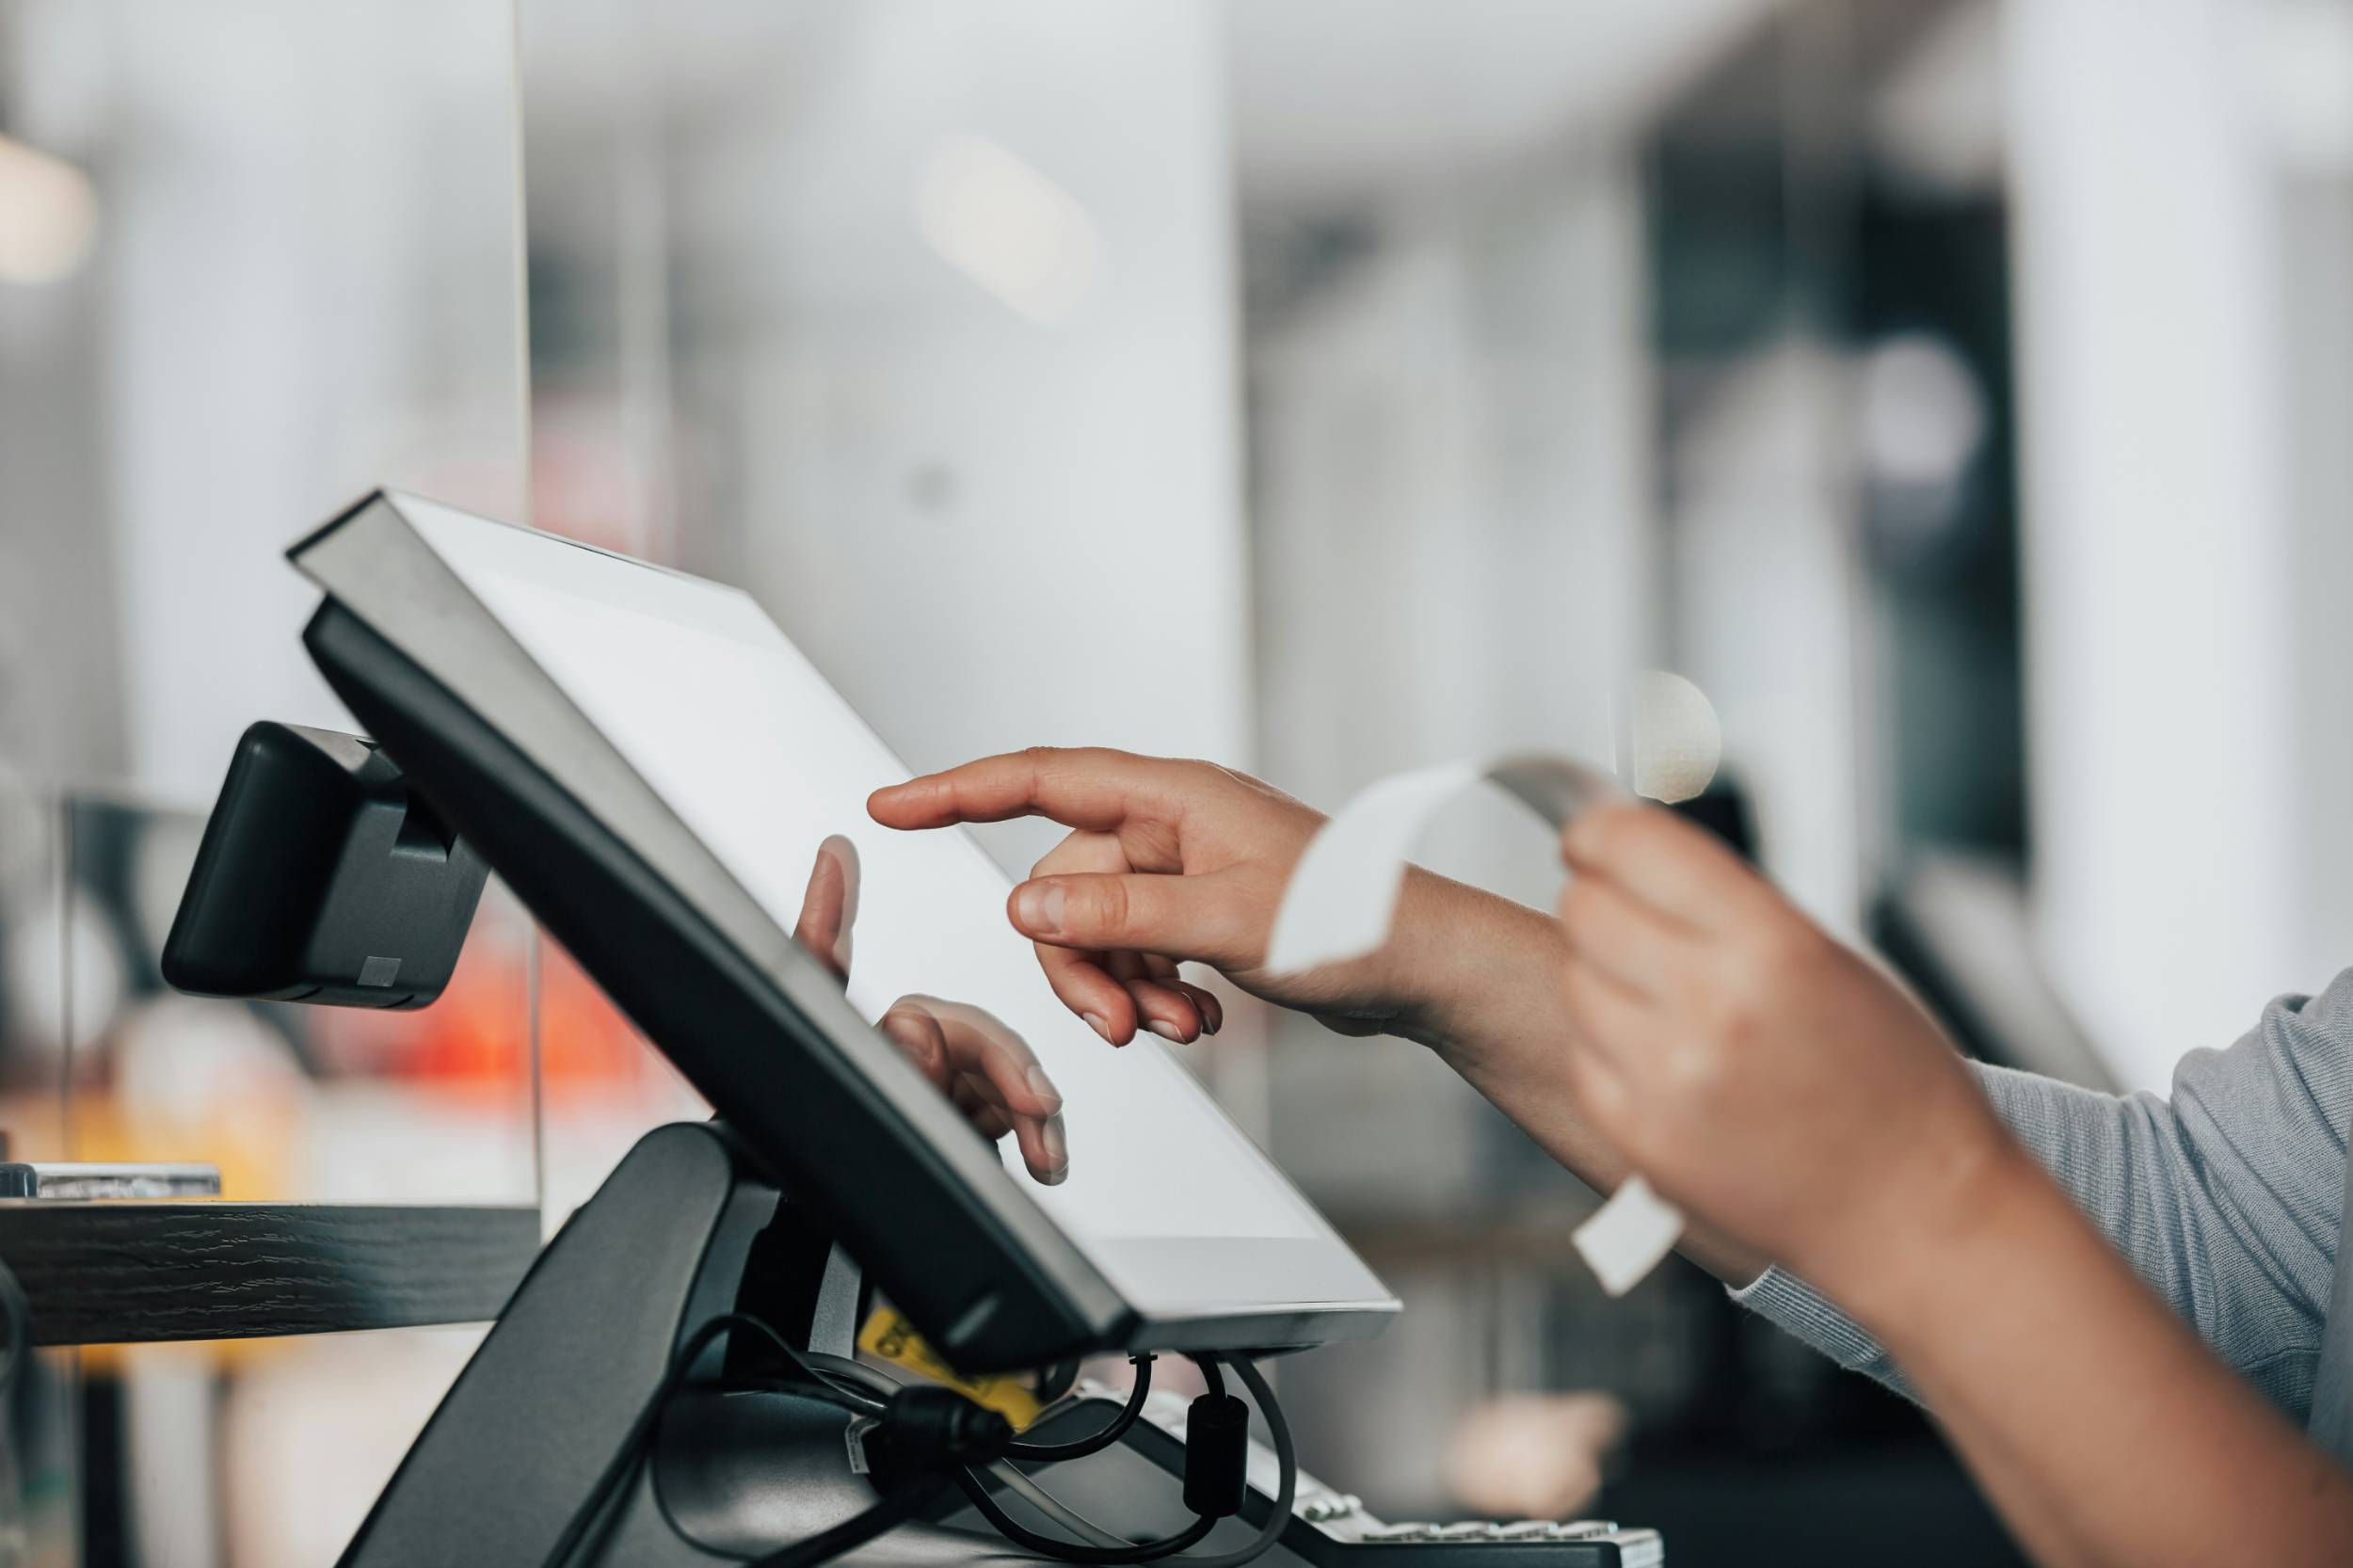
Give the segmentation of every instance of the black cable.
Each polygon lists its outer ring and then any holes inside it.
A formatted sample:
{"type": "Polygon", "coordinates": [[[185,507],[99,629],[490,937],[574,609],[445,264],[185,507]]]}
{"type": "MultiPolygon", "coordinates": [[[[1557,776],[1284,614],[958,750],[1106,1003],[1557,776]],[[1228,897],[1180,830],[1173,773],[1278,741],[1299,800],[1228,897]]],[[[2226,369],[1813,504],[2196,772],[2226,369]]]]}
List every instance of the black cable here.
{"type": "Polygon", "coordinates": [[[564,1568],[605,1512],[624,1480],[646,1454],[650,1431],[697,1359],[721,1334],[741,1328],[762,1334],[809,1377],[810,1386],[798,1390],[859,1416],[878,1414],[881,1402],[853,1394],[820,1378],[771,1325],[750,1314],[729,1313],[714,1317],[699,1326],[670,1363],[663,1378],[642,1406],[583,1505],[573,1514],[562,1535],[543,1561],[543,1568],[564,1568]]]}
{"type": "MultiPolygon", "coordinates": [[[[1207,1538],[1220,1519],[1216,1513],[1198,1513],[1193,1523],[1172,1537],[1134,1544],[1124,1548],[1062,1541],[1028,1528],[1002,1510],[977,1473],[968,1470],[958,1477],[959,1485],[977,1512],[1008,1541],[1032,1552],[1064,1561],[1108,1568],[1150,1562],[1185,1551],[1207,1538]]],[[[1007,1456],[1031,1460],[1079,1458],[1111,1446],[1134,1423],[1147,1397],[1150,1356],[1134,1357],[1138,1381],[1120,1415],[1095,1435],[1067,1445],[1014,1445],[1007,1456]]],[[[1225,1398],[1225,1380],[1216,1356],[1209,1354],[1189,1355],[1201,1370],[1211,1399],[1225,1398]]]]}
{"type": "Polygon", "coordinates": [[[1016,1441],[1008,1448],[1006,1457],[1033,1463],[1058,1463],[1086,1457],[1115,1444],[1138,1420],[1151,1389],[1153,1354],[1142,1353],[1129,1357],[1135,1371],[1134,1383],[1126,1404],[1104,1428],[1085,1437],[1060,1444],[1034,1444],[1016,1441]]]}
{"type": "MultiPolygon", "coordinates": [[[[879,1417],[888,1406],[886,1401],[833,1374],[822,1371],[816,1373],[816,1386],[841,1398],[834,1399],[821,1393],[815,1396],[825,1402],[860,1416],[879,1417]]],[[[738,1391],[808,1395],[812,1392],[810,1383],[796,1377],[760,1376],[728,1380],[727,1388],[738,1391]]]]}
{"type": "Polygon", "coordinates": [[[1053,1404],[1068,1395],[1077,1383],[1082,1365],[1078,1358],[1066,1358],[1037,1371],[1031,1380],[1032,1390],[1042,1407],[1053,1404]]]}
{"type": "Polygon", "coordinates": [[[816,1568],[916,1516],[958,1476],[973,1465],[994,1464],[1000,1458],[1014,1430],[1004,1416],[947,1387],[918,1384],[894,1392],[876,1430],[866,1439],[877,1478],[894,1474],[901,1478],[894,1487],[867,1510],[817,1534],[758,1559],[752,1568],[816,1568]]]}
{"type": "Polygon", "coordinates": [[[800,1380],[772,1380],[771,1376],[741,1385],[803,1395],[814,1387],[826,1403],[870,1415],[881,1415],[889,1403],[889,1396],[863,1386],[852,1386],[848,1379],[823,1366],[813,1366],[818,1361],[833,1361],[833,1357],[801,1352],[765,1320],[747,1314],[728,1314],[744,1318],[744,1325],[760,1331],[800,1375],[800,1380]]]}
{"type": "Polygon", "coordinates": [[[920,1380],[912,1371],[900,1376],[848,1357],[810,1351],[800,1352],[803,1363],[835,1386],[873,1396],[879,1407],[901,1388],[920,1380]]]}
{"type": "MultiPolygon", "coordinates": [[[[1211,1388],[1209,1399],[1222,1399],[1225,1383],[1219,1363],[1226,1363],[1249,1389],[1274,1442],[1279,1478],[1277,1491],[1259,1530],[1240,1547],[1204,1557],[1186,1558],[1175,1568],[1244,1568],[1278,1543],[1291,1516],[1298,1478],[1295,1448],[1287,1423],[1266,1378],[1244,1356],[1194,1356],[1211,1388]]],[[[1187,1551],[1207,1538],[1219,1519],[1205,1513],[1178,1535],[1158,1542],[1140,1543],[1127,1548],[1106,1547],[1054,1539],[1026,1528],[1009,1517],[990,1494],[977,1472],[968,1470],[957,1481],[976,1510],[1010,1542],[1030,1551],[1062,1561],[1112,1568],[1115,1565],[1156,1561],[1187,1551]]]]}
{"type": "Polygon", "coordinates": [[[1297,1492],[1298,1471],[1295,1444],[1279,1403],[1263,1373],[1245,1356],[1237,1354],[1229,1358],[1230,1367],[1249,1390],[1268,1428],[1277,1458],[1278,1484],[1266,1519],[1255,1538],[1230,1551],[1188,1559],[1183,1568],[1245,1568],[1279,1542],[1291,1518],[1297,1492]]]}
{"type": "Polygon", "coordinates": [[[1033,1553],[1067,1562],[1111,1568],[1152,1562],[1188,1549],[1205,1540],[1219,1521],[1211,1516],[1200,1516],[1177,1534],[1161,1540],[1138,1543],[1125,1548],[1107,1548],[1062,1541],[1032,1531],[1006,1513],[974,1472],[959,1471],[956,1480],[976,1511],[1009,1542],[1033,1553]]]}
{"type": "Polygon", "coordinates": [[[948,1485],[949,1475],[935,1472],[903,1486],[860,1513],[803,1541],[792,1544],[754,1560],[747,1568],[815,1568],[867,1543],[916,1515],[948,1485]]]}

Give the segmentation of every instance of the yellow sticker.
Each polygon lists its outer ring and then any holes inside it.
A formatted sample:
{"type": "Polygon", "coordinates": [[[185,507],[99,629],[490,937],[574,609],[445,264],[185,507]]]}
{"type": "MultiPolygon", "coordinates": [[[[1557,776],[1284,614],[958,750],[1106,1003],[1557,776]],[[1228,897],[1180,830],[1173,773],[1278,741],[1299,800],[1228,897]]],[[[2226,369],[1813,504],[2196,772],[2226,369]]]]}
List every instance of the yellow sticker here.
{"type": "Polygon", "coordinates": [[[969,1379],[956,1372],[933,1352],[904,1317],[888,1306],[877,1306],[866,1322],[857,1339],[858,1347],[871,1355],[907,1369],[930,1381],[953,1388],[979,1403],[1002,1415],[1017,1431],[1034,1423],[1043,1407],[1032,1390],[1020,1378],[1004,1374],[969,1379]]]}

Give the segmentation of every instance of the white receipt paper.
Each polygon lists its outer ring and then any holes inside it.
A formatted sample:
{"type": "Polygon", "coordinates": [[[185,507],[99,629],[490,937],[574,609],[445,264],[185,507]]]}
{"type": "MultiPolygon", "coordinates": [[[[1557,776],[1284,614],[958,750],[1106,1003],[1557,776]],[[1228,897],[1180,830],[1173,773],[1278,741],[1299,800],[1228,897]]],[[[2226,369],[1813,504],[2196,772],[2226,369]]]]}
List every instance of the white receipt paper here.
{"type": "MultiPolygon", "coordinates": [[[[1559,756],[1524,754],[1480,761],[1461,761],[1392,776],[1373,783],[1351,801],[1312,839],[1287,888],[1270,938],[1266,968],[1274,973],[1294,973],[1370,954],[1385,943],[1412,854],[1431,818],[1456,794],[1481,783],[1497,788],[1558,828],[1589,807],[1622,795],[1608,775],[1559,756]]],[[[1683,1230],[1684,1217],[1637,1175],[1629,1176],[1571,1239],[1608,1293],[1622,1296],[1671,1252],[1683,1230]]]]}

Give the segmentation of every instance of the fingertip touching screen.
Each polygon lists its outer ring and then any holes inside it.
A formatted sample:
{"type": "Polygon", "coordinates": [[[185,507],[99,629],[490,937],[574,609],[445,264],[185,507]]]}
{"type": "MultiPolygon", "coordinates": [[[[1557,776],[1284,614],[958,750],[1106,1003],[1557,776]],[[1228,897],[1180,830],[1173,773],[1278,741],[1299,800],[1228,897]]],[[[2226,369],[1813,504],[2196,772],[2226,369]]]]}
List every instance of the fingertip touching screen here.
{"type": "Polygon", "coordinates": [[[1026,1042],[1061,1096],[1067,1165],[1058,1182],[1032,1176],[1010,1136],[998,1143],[1005,1173],[1144,1315],[1170,1320],[1255,1304],[1389,1305],[1387,1292],[1160,1041],[1146,1034],[1115,1050],[1056,999],[1004,909],[1011,881],[963,829],[904,833],[875,824],[864,806],[871,792],[907,777],[904,766],[748,596],[738,590],[405,497],[401,510],[437,556],[772,920],[788,933],[798,924],[821,844],[837,834],[854,844],[857,870],[845,994],[870,1023],[903,997],[936,998],[989,1014],[1026,1042]]]}

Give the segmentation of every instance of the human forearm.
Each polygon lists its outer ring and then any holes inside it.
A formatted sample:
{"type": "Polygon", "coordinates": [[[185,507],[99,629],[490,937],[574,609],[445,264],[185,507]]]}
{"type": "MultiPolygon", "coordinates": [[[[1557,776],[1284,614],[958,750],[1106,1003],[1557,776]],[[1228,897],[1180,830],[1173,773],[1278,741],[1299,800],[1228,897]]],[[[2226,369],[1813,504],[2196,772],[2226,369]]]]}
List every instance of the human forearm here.
{"type": "Polygon", "coordinates": [[[1663,813],[1597,809],[1563,833],[1572,876],[1560,909],[1570,955],[1562,985],[1575,1024],[1563,1073],[1593,1126],[1670,1198],[1820,1285],[1891,1351],[2017,1527],[2047,1562],[2098,1568],[2249,1560],[2271,1564],[2342,1561],[2353,1541],[2353,1480],[2286,1424],[2161,1304],[2009,1134],[1947,1039],[1913,1000],[1704,836],[1663,813]]]}
{"type": "Polygon", "coordinates": [[[1745,1282],[1764,1256],[1782,1256],[1851,1304],[1905,1364],[2045,1560],[2073,1566],[2234,1559],[2317,1560],[2353,1540],[2353,1486],[2201,1349],[2021,1154],[1934,1023],[1879,970],[1825,935],[1714,839],[1667,813],[1629,806],[1585,811],[1563,835],[1571,875],[1558,922],[1435,877],[1410,879],[1404,916],[1385,955],[1295,976],[1265,969],[1269,930],[1285,881],[1322,821],[1301,802],[1223,768],[1102,752],[1035,751],[981,760],[874,795],[875,820],[907,830],[1044,814],[1075,830],[1008,902],[1057,993],[1115,1043],[1130,1036],[1179,961],[1206,962],[1252,993],[1360,1032],[1382,1028],[1426,1042],[1585,1180],[1613,1187],[1633,1165],[1689,1213],[1715,1223],[1686,1249],[1724,1277],[1745,1282]],[[1988,1160],[2012,1175],[1963,1204],[1988,1160]]]}
{"type": "MultiPolygon", "coordinates": [[[[1613,1190],[1631,1167],[1582,1113],[1560,1069],[1564,1042],[1575,1027],[1556,984],[1566,948],[1558,920],[1545,913],[1417,868],[1409,873],[1386,961],[1401,1006],[1389,1028],[1432,1049],[1563,1165],[1599,1192],[1613,1190]]],[[[1761,1274],[1769,1260],[1705,1225],[1692,1225],[1678,1247],[1685,1256],[1729,1285],[1743,1286],[1761,1274]]]]}
{"type": "Polygon", "coordinates": [[[2201,1345],[2192,1332],[2156,1300],[2041,1170],[2013,1153],[1962,1181],[1945,1214],[1926,1213],[1865,1259],[1833,1262],[1816,1271],[1892,1351],[2041,1561],[2100,1568],[2238,1560],[2278,1564],[2342,1562],[2353,1539],[2353,1481],[2201,1345]]]}
{"type": "MultiPolygon", "coordinates": [[[[2170,1096],[2108,1095],[2036,1075],[1972,1063],[1970,1070],[1996,1116],[2152,1291],[2270,1402],[2291,1412],[2305,1406],[2334,1270],[2333,1240],[2345,1176],[2334,1153],[2353,1103],[2353,970],[2317,998],[2278,998],[2229,1050],[2194,1052],[2180,1065],[2170,1096]]],[[[1741,1297],[1742,1303],[1839,1362],[1917,1400],[1918,1391],[1852,1317],[1797,1276],[1776,1271],[1741,1297]]]]}

